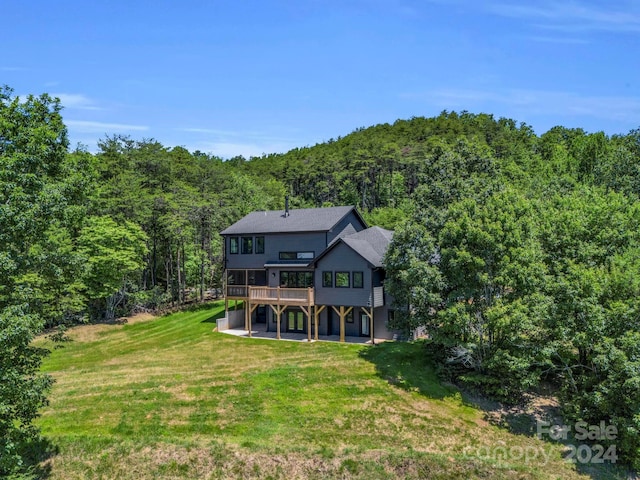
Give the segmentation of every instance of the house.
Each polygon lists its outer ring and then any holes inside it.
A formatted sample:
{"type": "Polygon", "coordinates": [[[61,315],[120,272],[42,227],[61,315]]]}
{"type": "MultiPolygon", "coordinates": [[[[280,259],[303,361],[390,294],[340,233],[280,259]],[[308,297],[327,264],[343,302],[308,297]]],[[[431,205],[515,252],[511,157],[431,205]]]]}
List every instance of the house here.
{"type": "Polygon", "coordinates": [[[252,212],[220,233],[224,240],[225,284],[225,309],[230,328],[244,325],[251,335],[252,325],[259,322],[268,331],[276,332],[276,337],[280,338],[282,332],[305,332],[309,341],[320,336],[339,335],[341,342],[348,336],[362,336],[371,338],[392,338],[395,333],[387,328],[390,311],[390,300],[384,292],[384,271],[382,260],[392,237],[393,232],[377,227],[369,227],[354,206],[346,206],[289,210],[287,205],[284,210],[252,212]],[[229,303],[243,301],[243,310],[229,312],[229,303]]]}

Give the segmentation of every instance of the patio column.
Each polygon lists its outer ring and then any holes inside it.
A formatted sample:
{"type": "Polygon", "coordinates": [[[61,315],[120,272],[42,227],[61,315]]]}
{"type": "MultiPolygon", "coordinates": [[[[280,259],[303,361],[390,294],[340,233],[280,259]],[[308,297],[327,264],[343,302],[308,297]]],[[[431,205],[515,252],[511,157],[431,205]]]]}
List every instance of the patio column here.
{"type": "Polygon", "coordinates": [[[340,306],[338,310],[335,306],[331,306],[339,316],[340,320],[340,342],[345,343],[345,319],[348,314],[353,310],[353,307],[349,307],[345,309],[345,306],[340,306]]]}
{"type": "Polygon", "coordinates": [[[312,338],[311,333],[311,319],[313,300],[313,289],[309,287],[307,290],[307,295],[308,309],[306,313],[307,315],[307,322],[308,338],[308,342],[311,342],[312,338]]]}
{"type": "Polygon", "coordinates": [[[281,338],[281,314],[286,310],[286,306],[269,304],[269,306],[272,310],[274,314],[276,317],[276,337],[279,341],[281,338]]]}
{"type": "MultiPolygon", "coordinates": [[[[259,304],[255,303],[257,304],[250,304],[249,307],[249,325],[251,328],[251,318],[253,314],[253,313],[259,306],[259,304]]],[[[249,337],[252,337],[251,332],[249,332],[249,337]]]]}
{"type": "Polygon", "coordinates": [[[374,338],[374,333],[373,329],[374,321],[374,307],[370,307],[370,310],[365,307],[361,307],[361,309],[365,314],[368,318],[369,324],[369,328],[370,340],[372,345],[375,343],[374,338]]]}
{"type": "Polygon", "coordinates": [[[315,305],[314,312],[315,332],[315,339],[317,342],[318,338],[319,318],[320,314],[326,307],[326,305],[323,305],[319,307],[315,305]]]}
{"type": "Polygon", "coordinates": [[[228,318],[229,307],[228,294],[228,290],[227,279],[228,273],[226,269],[225,269],[223,278],[223,282],[222,287],[224,296],[225,314],[225,318],[229,319],[228,318]]]}
{"type": "Polygon", "coordinates": [[[248,335],[250,339],[252,337],[251,318],[251,306],[250,301],[248,295],[245,307],[248,329],[248,335]]]}
{"type": "Polygon", "coordinates": [[[311,342],[311,305],[307,306],[309,307],[300,306],[300,308],[307,318],[307,331],[308,329],[307,335],[308,339],[307,337],[308,342],[311,342]]]}
{"type": "Polygon", "coordinates": [[[374,345],[375,345],[374,329],[374,309],[372,306],[371,308],[370,324],[371,344],[374,345]]]}
{"type": "Polygon", "coordinates": [[[274,313],[276,316],[277,333],[276,337],[279,341],[281,338],[281,314],[279,306],[276,313],[275,311],[274,313]]]}

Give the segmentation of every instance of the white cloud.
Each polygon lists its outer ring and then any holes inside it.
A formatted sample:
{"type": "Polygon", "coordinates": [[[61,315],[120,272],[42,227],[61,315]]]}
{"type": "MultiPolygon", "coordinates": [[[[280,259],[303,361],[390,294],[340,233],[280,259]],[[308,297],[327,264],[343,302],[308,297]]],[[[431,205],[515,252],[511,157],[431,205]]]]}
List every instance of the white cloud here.
{"type": "Polygon", "coordinates": [[[138,125],[99,122],[93,121],[71,120],[65,120],[65,124],[76,133],[76,132],[83,133],[124,133],[132,131],[145,131],[149,130],[149,126],[138,125]]]}
{"type": "Polygon", "coordinates": [[[101,110],[101,108],[95,105],[95,102],[86,96],[82,94],[56,93],[52,93],[51,96],[59,98],[62,106],[68,109],[93,110],[101,110]]]}
{"type": "MultiPolygon", "coordinates": [[[[191,151],[198,150],[224,158],[229,158],[239,155],[246,157],[260,156],[264,154],[285,152],[299,145],[294,140],[280,136],[271,132],[259,131],[229,130],[214,128],[192,127],[175,128],[176,131],[194,134],[191,140],[186,140],[185,148],[191,151]]],[[[280,133],[281,128],[276,128],[280,133]]]]}

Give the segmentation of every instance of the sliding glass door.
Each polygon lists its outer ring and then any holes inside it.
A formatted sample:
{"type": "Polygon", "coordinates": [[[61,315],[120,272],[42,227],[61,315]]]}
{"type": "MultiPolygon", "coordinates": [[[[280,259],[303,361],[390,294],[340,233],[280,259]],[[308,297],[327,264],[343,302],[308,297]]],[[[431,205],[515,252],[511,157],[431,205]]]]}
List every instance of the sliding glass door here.
{"type": "Polygon", "coordinates": [[[290,332],[304,332],[305,330],[304,326],[305,322],[305,314],[300,310],[289,309],[283,314],[286,315],[287,321],[287,330],[290,332]]]}

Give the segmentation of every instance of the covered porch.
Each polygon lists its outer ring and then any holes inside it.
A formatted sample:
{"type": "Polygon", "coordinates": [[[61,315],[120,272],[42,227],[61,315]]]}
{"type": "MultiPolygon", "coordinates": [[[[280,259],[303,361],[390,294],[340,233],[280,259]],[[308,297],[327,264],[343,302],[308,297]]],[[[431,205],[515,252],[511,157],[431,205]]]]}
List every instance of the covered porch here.
{"type": "MultiPolygon", "coordinates": [[[[242,327],[236,322],[233,326],[229,323],[224,325],[219,331],[235,330],[242,331],[249,337],[263,333],[276,339],[285,339],[284,334],[294,339],[305,339],[309,342],[320,339],[319,329],[320,317],[323,312],[332,312],[338,321],[339,334],[335,335],[322,335],[323,339],[331,338],[341,342],[347,341],[347,330],[346,326],[347,318],[351,318],[350,322],[353,324],[353,317],[357,312],[363,315],[362,320],[363,328],[360,336],[348,336],[359,339],[357,343],[375,343],[374,332],[374,307],[365,307],[325,305],[315,305],[314,288],[296,288],[253,286],[245,286],[244,297],[227,297],[225,301],[226,316],[229,317],[229,301],[235,302],[234,310],[238,310],[237,303],[240,299],[243,303],[242,307],[243,317],[242,327]],[[269,326],[253,321],[254,313],[260,306],[265,306],[273,312],[276,331],[270,331],[269,326]],[[301,316],[298,321],[296,331],[283,331],[282,320],[285,314],[293,310],[297,311],[301,316]]],[[[290,330],[290,326],[283,329],[290,330]]]]}

